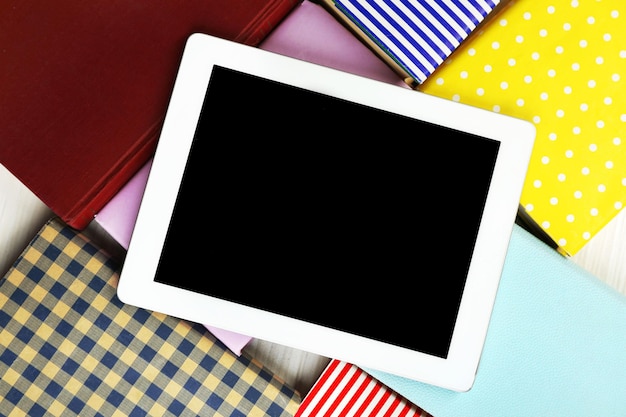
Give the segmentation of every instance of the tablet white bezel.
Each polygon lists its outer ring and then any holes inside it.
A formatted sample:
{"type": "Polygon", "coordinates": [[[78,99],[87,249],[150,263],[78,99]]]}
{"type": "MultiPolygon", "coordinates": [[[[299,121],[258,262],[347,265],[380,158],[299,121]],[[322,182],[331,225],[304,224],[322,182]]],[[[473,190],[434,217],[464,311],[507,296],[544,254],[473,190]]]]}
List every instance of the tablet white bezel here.
{"type": "Polygon", "coordinates": [[[203,34],[194,34],[188,40],[174,88],[143,198],[120,278],[118,296],[124,302],[151,310],[237,332],[243,334],[458,391],[466,391],[472,386],[480,357],[516,213],[535,134],[535,127],[528,122],[427,95],[411,90],[338,71],[203,34]],[[205,95],[207,84],[214,64],[400,114],[500,141],[500,149],[457,320],[448,357],[444,359],[420,353],[298,320],[263,311],[155,282],[154,278],[205,95]]]}

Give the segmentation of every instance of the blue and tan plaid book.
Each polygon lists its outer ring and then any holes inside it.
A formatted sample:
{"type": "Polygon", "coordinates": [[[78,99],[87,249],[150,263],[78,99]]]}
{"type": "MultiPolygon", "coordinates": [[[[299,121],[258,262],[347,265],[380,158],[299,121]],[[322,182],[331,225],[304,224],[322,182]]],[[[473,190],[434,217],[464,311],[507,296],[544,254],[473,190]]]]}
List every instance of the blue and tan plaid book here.
{"type": "Polygon", "coordinates": [[[0,282],[0,415],[55,416],[293,416],[301,403],[300,394],[256,360],[244,354],[238,357],[200,325],[123,304],[115,295],[119,269],[117,263],[85,236],[70,228],[57,218],[53,218],[41,229],[0,282]]]}

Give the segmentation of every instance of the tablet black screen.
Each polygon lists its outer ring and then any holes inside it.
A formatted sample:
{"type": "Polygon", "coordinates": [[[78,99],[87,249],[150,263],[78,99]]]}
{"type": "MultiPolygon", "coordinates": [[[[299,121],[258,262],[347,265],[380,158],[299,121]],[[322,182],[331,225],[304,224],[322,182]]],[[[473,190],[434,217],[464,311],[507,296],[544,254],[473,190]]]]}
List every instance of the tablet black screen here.
{"type": "Polygon", "coordinates": [[[499,146],[499,142],[217,66],[213,71],[155,280],[161,282],[440,356],[446,357],[499,146]]]}

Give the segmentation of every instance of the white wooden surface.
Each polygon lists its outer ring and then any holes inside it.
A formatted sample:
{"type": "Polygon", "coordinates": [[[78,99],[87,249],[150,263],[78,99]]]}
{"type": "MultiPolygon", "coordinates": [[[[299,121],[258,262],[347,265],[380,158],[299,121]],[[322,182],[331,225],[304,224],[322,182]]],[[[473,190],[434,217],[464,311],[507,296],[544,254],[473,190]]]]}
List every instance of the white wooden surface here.
{"type": "MultiPolygon", "coordinates": [[[[4,275],[22,251],[37,232],[53,214],[43,203],[6,169],[0,164],[0,276],[4,275]]],[[[626,295],[626,211],[622,211],[613,221],[587,243],[580,252],[573,256],[572,260],[591,272],[599,279],[626,295]]],[[[304,396],[328,363],[328,358],[259,340],[253,340],[244,350],[266,365],[304,396]]],[[[92,223],[85,232],[95,239],[114,256],[123,256],[123,250],[102,230],[92,223]]]]}

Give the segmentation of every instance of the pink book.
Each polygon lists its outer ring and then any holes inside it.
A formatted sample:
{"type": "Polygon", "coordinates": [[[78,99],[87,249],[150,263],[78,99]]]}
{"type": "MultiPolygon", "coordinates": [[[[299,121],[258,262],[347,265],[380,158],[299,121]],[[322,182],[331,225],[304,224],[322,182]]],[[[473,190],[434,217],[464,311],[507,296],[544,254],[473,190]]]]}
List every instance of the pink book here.
{"type": "MultiPolygon", "coordinates": [[[[258,47],[263,49],[381,81],[409,88],[394,71],[363,44],[321,6],[310,1],[304,0],[285,19],[258,47]]],[[[152,160],[149,160],[135,175],[110,201],[95,217],[95,221],[127,250],[149,173],[152,160]]],[[[239,355],[242,348],[252,339],[250,337],[210,326],[206,326],[213,334],[235,353],[239,355]]]]}

